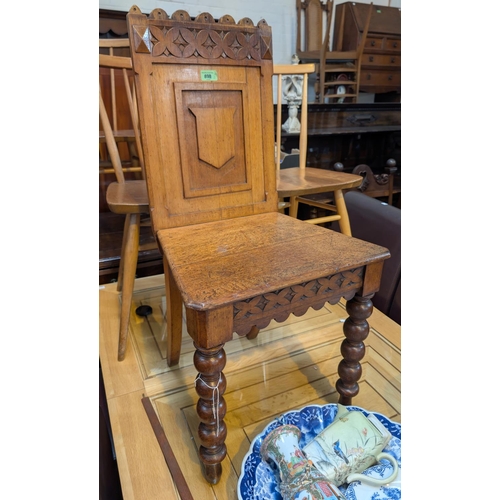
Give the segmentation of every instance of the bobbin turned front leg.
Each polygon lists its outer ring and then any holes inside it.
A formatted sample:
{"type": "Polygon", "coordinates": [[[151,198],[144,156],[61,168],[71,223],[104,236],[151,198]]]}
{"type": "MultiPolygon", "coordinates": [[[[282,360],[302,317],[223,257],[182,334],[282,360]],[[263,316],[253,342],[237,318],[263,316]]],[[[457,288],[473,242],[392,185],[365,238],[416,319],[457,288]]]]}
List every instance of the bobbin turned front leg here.
{"type": "Polygon", "coordinates": [[[341,345],[341,353],[343,358],[338,367],[339,379],[336,384],[336,388],[340,396],[339,403],[345,405],[351,405],[353,397],[357,395],[359,391],[359,386],[357,382],[361,378],[362,369],[359,361],[364,357],[365,351],[365,346],[363,342],[367,337],[370,329],[367,319],[371,314],[373,310],[373,305],[370,299],[374,296],[374,294],[364,297],[356,295],[346,303],[346,310],[349,315],[344,324],[343,329],[346,338],[344,340],[341,345]]]}
{"type": "Polygon", "coordinates": [[[209,483],[216,484],[220,479],[222,472],[221,464],[227,453],[225,442],[227,429],[223,419],[226,413],[226,405],[223,395],[226,389],[226,380],[222,371],[226,362],[226,356],[222,345],[207,349],[200,347],[195,343],[196,351],[194,355],[194,364],[199,373],[196,379],[196,391],[199,397],[197,411],[200,421],[198,432],[201,443],[199,455],[203,464],[205,478],[209,483]]]}

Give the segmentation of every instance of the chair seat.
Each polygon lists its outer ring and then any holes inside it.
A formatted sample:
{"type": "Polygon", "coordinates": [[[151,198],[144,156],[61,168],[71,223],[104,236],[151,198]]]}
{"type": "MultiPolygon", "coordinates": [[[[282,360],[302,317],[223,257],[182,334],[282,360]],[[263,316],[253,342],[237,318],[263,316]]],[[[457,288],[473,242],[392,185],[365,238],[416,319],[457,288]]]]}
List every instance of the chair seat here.
{"type": "Polygon", "coordinates": [[[149,214],[149,202],[146,181],[142,180],[133,180],[122,183],[114,182],[109,185],[106,194],[106,200],[109,207],[112,212],[120,214],[127,214],[134,213],[149,214]]]}
{"type": "Polygon", "coordinates": [[[277,186],[279,197],[286,197],[296,195],[300,196],[310,194],[323,193],[328,190],[349,189],[359,186],[363,182],[363,177],[358,175],[341,172],[332,171],[324,169],[308,167],[302,172],[298,166],[293,168],[283,169],[278,172],[277,182],[277,186]]]}
{"type": "Polygon", "coordinates": [[[166,256],[186,307],[198,310],[208,310],[304,283],[387,258],[389,254],[386,249],[318,226],[308,224],[280,213],[262,214],[157,231],[157,236],[166,256]],[[314,245],[309,244],[314,239],[314,245]]]}

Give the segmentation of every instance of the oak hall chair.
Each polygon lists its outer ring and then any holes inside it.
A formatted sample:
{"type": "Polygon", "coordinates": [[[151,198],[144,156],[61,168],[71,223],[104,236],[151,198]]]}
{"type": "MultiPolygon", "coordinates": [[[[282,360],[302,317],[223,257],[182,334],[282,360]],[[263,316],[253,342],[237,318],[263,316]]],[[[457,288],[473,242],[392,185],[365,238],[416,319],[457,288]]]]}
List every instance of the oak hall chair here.
{"type": "Polygon", "coordinates": [[[290,314],[303,315],[309,307],[320,309],[326,302],[335,303],[345,296],[349,315],[344,324],[345,335],[337,385],[340,403],[349,404],[358,392],[365,338],[369,332],[368,318],[372,310],[371,296],[378,290],[384,260],[390,256],[386,249],[279,213],[274,149],[272,32],[264,19],[255,26],[248,17],[237,22],[228,14],[216,20],[208,13],[199,14],[193,21],[187,11],[179,10],[170,15],[161,9],[154,9],[147,17],[134,5],[126,16],[137,87],[141,136],[144,148],[145,169],[153,230],[164,256],[166,290],[185,305],[187,330],[195,346],[194,365],[198,373],[194,384],[199,398],[197,406],[199,454],[206,481],[215,484],[220,480],[223,460],[226,455],[225,392],[227,382],[223,372],[226,360],[224,345],[236,335],[245,336],[254,328],[263,329],[271,320],[284,321],[290,314]]]}
{"type": "Polygon", "coordinates": [[[280,161],[280,155],[276,155],[277,189],[281,207],[289,206],[289,213],[291,217],[297,218],[299,203],[325,210],[332,214],[322,217],[310,218],[306,221],[312,224],[321,224],[333,221],[338,221],[342,234],[351,235],[348,213],[344,202],[343,191],[359,186],[363,180],[361,176],[348,173],[310,167],[306,167],[307,147],[308,86],[308,75],[315,72],[315,64],[303,64],[273,65],[273,73],[277,80],[276,142],[279,150],[282,134],[282,117],[283,95],[282,80],[284,75],[286,84],[296,86],[292,90],[297,96],[301,96],[299,142],[299,167],[281,168],[280,161]],[[287,205],[282,201],[286,198],[290,198],[287,205]]]}

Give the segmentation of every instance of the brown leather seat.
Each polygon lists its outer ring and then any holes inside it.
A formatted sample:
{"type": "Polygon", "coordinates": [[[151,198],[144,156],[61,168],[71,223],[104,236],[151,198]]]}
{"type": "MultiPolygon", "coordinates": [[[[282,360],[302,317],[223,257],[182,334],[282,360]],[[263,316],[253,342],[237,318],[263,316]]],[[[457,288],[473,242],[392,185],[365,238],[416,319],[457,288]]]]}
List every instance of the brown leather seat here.
{"type": "MultiPolygon", "coordinates": [[[[399,324],[401,324],[401,210],[362,193],[357,191],[346,192],[344,196],[350,220],[352,236],[388,248],[392,257],[385,261],[379,290],[372,300],[374,306],[399,324]]],[[[338,224],[332,223],[332,228],[340,232],[338,224]]]]}

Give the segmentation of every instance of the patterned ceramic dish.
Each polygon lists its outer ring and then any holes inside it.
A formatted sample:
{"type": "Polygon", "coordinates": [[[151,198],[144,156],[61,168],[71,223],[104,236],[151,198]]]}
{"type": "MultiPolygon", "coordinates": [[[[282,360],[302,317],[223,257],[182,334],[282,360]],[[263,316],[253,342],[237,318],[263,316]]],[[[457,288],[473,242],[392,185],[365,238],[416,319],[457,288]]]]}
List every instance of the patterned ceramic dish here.
{"type": "MultiPolygon", "coordinates": [[[[278,474],[260,457],[260,447],[267,434],[277,427],[286,424],[296,425],[302,432],[299,444],[301,448],[317,435],[333,421],[337,411],[337,404],[317,405],[306,406],[300,410],[287,412],[267,425],[263,432],[258,435],[251,443],[249,451],[244,458],[238,485],[238,500],[282,500],[278,485],[278,474]]],[[[348,500],[380,500],[387,499],[396,500],[401,498],[401,471],[399,471],[397,479],[388,486],[377,487],[365,485],[357,481],[340,488],[348,500]]],[[[382,414],[375,412],[369,412],[357,406],[346,406],[351,411],[360,411],[366,415],[373,413],[389,431],[393,437],[384,450],[394,456],[401,468],[401,424],[390,420],[382,414]]],[[[383,460],[381,463],[370,468],[362,473],[374,477],[381,478],[389,476],[392,468],[383,460]]]]}

